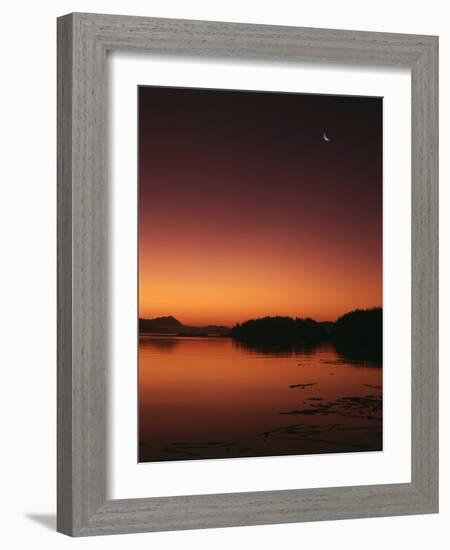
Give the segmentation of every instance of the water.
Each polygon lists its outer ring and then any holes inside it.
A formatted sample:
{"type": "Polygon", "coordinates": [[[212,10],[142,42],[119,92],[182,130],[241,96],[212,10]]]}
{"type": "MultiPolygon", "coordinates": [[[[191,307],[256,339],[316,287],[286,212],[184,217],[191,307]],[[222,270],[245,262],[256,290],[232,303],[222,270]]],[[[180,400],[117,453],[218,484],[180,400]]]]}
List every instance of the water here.
{"type": "Polygon", "coordinates": [[[248,347],[227,338],[212,338],[141,335],[139,342],[139,462],[155,461],[288,455],[298,454],[375,451],[382,449],[382,370],[378,364],[355,361],[338,354],[331,344],[305,348],[274,348],[248,347]]]}

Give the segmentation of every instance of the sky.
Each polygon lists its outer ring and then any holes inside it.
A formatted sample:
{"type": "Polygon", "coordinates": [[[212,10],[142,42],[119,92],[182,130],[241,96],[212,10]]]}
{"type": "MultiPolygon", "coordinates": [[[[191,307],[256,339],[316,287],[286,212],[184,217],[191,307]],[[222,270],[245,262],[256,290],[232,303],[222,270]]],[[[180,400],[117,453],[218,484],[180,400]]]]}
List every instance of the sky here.
{"type": "Polygon", "coordinates": [[[351,309],[382,306],[382,98],[156,87],[139,87],[139,317],[144,318],[172,315],[185,324],[197,325],[216,324],[231,326],[247,319],[270,315],[284,315],[332,321],[351,309]],[[324,141],[324,131],[331,142],[324,141]]]}

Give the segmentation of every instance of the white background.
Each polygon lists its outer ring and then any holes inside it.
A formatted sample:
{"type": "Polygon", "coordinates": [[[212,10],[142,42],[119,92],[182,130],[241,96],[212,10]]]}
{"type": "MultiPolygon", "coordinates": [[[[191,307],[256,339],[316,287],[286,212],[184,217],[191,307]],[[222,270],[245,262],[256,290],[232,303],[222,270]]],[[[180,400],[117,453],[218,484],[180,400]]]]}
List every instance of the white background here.
{"type": "Polygon", "coordinates": [[[411,186],[410,174],[411,78],[409,70],[304,64],[257,63],[253,61],[236,63],[231,60],[181,59],[119,52],[111,55],[108,61],[109,174],[111,190],[112,232],[110,273],[114,274],[110,293],[111,325],[109,424],[110,443],[107,455],[111,457],[109,492],[110,498],[128,498],[337,486],[410,482],[410,412],[411,408],[410,363],[411,338],[410,321],[411,290],[410,279],[411,247],[410,204],[411,186]],[[384,135],[383,172],[383,317],[384,323],[383,360],[383,452],[345,453],[317,455],[172,462],[137,464],[137,341],[136,337],[137,289],[137,93],[137,84],[222,88],[298,91],[311,93],[383,96],[383,131],[384,135]]]}
{"type": "MultiPolygon", "coordinates": [[[[21,548],[29,545],[48,548],[78,547],[120,548],[126,545],[130,548],[217,548],[256,546],[260,548],[312,546],[322,549],[327,543],[338,549],[364,548],[373,549],[388,548],[401,542],[404,547],[419,549],[433,544],[438,548],[448,545],[448,528],[450,517],[449,464],[450,460],[449,400],[441,398],[441,514],[436,516],[372,519],[279,526],[268,526],[71,540],[54,532],[55,494],[55,386],[56,300],[55,296],[56,176],[56,40],[55,17],[66,12],[85,11],[309,26],[440,35],[441,129],[441,281],[450,280],[449,216],[450,200],[448,151],[450,147],[448,135],[450,82],[450,31],[445,2],[424,1],[395,2],[384,0],[373,3],[345,0],[325,0],[315,3],[232,0],[221,2],[195,0],[113,1],[50,1],[39,3],[18,1],[3,6],[1,42],[2,76],[0,110],[1,161],[0,166],[0,248],[2,261],[0,291],[1,317],[1,365],[4,375],[0,398],[2,428],[0,482],[1,492],[2,544],[7,548],[21,548]]],[[[450,294],[448,284],[441,287],[441,333],[443,342],[449,330],[450,294]]],[[[448,395],[450,355],[447,347],[441,350],[441,397],[448,395]]]]}

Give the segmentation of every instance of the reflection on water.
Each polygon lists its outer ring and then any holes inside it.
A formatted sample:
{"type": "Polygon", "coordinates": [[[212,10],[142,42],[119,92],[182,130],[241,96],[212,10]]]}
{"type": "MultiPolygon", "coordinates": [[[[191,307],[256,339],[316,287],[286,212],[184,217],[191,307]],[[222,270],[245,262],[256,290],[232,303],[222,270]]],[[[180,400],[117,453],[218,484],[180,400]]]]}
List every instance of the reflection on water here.
{"type": "Polygon", "coordinates": [[[377,362],[358,361],[338,353],[332,345],[276,347],[249,346],[228,338],[211,338],[141,335],[139,342],[139,461],[153,461],[264,456],[382,450],[382,370],[377,362]]]}
{"type": "Polygon", "coordinates": [[[233,346],[245,352],[252,353],[259,355],[269,355],[273,357],[290,357],[302,354],[303,355],[310,355],[315,352],[319,344],[314,342],[305,344],[282,343],[272,344],[264,344],[259,342],[232,340],[232,341],[233,346]]]}

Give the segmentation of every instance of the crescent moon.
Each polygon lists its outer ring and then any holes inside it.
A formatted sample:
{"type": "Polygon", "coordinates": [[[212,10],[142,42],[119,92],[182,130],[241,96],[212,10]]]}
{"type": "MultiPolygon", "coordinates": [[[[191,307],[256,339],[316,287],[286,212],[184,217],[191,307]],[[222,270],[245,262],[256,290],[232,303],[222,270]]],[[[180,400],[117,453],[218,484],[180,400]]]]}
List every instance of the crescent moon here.
{"type": "Polygon", "coordinates": [[[330,142],[331,140],[331,139],[327,137],[326,132],[323,133],[323,138],[326,142],[330,142]]]}

